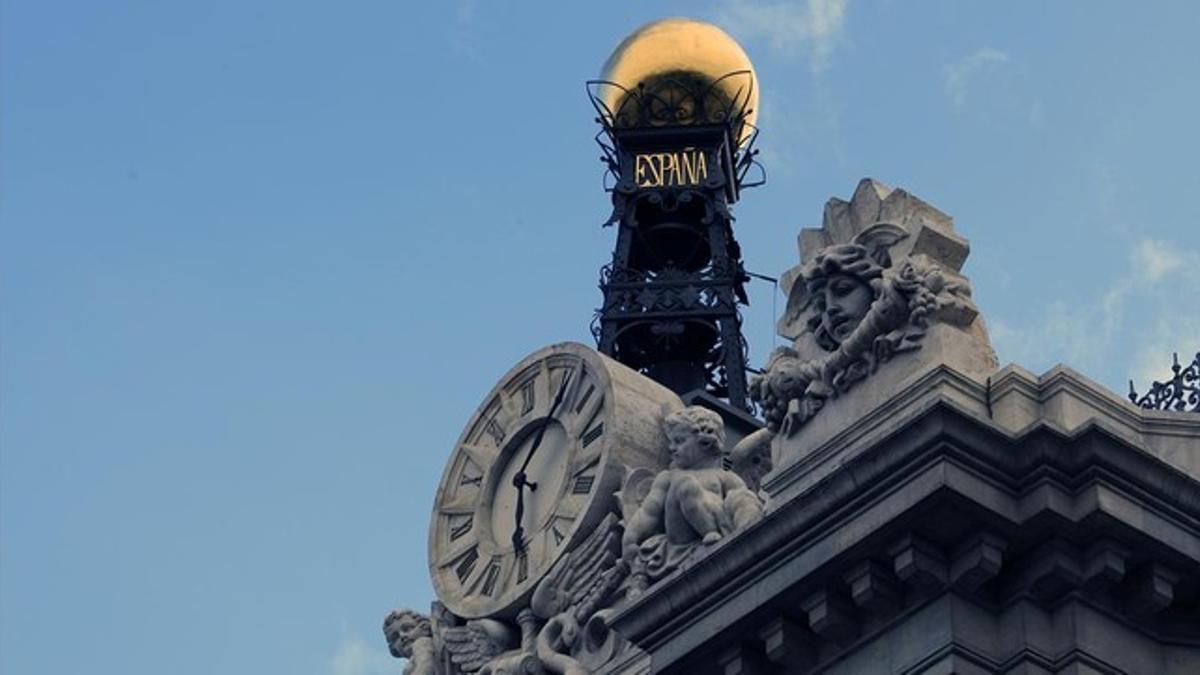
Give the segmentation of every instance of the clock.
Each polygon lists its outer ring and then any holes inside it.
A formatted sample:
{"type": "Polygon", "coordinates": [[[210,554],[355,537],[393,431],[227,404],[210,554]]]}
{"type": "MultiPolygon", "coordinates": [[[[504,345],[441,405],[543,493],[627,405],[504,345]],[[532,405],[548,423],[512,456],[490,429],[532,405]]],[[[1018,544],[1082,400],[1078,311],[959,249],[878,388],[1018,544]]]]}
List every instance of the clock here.
{"type": "Polygon", "coordinates": [[[664,414],[683,405],[672,391],[584,345],[563,342],[534,352],[510,370],[484,399],[454,447],[438,488],[429,531],[429,565],[434,588],[441,602],[453,613],[465,618],[512,617],[526,604],[533,589],[558,558],[570,550],[616,507],[615,495],[626,472],[639,467],[657,471],[668,464],[661,422],[664,414]]]}

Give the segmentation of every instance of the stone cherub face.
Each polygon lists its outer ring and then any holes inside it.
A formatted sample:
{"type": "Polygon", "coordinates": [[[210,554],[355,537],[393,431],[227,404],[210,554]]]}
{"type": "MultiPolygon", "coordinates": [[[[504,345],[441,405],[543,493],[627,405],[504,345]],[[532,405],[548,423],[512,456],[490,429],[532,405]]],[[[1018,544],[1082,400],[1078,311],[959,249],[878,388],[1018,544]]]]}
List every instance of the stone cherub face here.
{"type": "Polygon", "coordinates": [[[833,351],[852,334],[869,312],[872,304],[880,292],[883,268],[870,257],[865,247],[852,244],[832,247],[815,257],[805,271],[804,278],[811,296],[811,315],[808,321],[809,328],[815,333],[818,344],[826,350],[833,351]]]}
{"type": "Polygon", "coordinates": [[[391,654],[397,658],[411,658],[413,654],[413,645],[419,638],[431,636],[431,626],[428,618],[410,610],[397,610],[390,613],[384,622],[384,631],[387,638],[391,654]]]}
{"type": "Polygon", "coordinates": [[[724,425],[719,415],[712,411],[697,407],[690,407],[670,414],[665,421],[671,468],[687,469],[720,467],[724,448],[724,425]]]}

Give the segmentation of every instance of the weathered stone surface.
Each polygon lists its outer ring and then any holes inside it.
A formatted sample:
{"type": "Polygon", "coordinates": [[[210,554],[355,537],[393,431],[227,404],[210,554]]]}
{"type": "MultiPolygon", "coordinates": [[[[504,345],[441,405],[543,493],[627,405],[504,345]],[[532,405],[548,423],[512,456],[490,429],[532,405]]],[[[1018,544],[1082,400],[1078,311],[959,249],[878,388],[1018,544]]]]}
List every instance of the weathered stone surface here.
{"type": "Polygon", "coordinates": [[[808,624],[813,632],[825,639],[844,644],[855,637],[858,631],[853,607],[845,598],[835,591],[825,589],[817,592],[802,600],[799,607],[807,614],[808,624]]]}
{"type": "Polygon", "coordinates": [[[765,646],[778,614],[745,625],[769,603],[782,603],[811,621],[812,668],[829,673],[920,672],[950,664],[959,669],[970,663],[981,672],[1067,672],[1089,667],[1107,673],[1191,673],[1200,661],[1200,645],[1181,636],[1200,635],[1200,538],[1193,524],[1200,521],[1200,469],[1189,471],[1200,451],[1200,418],[1138,410],[1065,368],[1039,378],[1009,367],[988,385],[944,366],[914,377],[855,424],[807,450],[800,460],[769,475],[764,483],[774,505],[765,518],[615,616],[613,625],[647,651],[657,667],[687,672],[690,655],[720,639],[757,637],[765,646]],[[900,591],[895,609],[869,610],[871,562],[887,561],[881,579],[894,574],[900,591]],[[1136,567],[1131,570],[1126,543],[1137,540],[1136,567]]]}
{"type": "Polygon", "coordinates": [[[897,577],[905,583],[925,590],[937,588],[947,583],[948,577],[947,564],[941,551],[934,545],[916,536],[907,534],[889,549],[893,559],[893,568],[897,577]]]}
{"type": "Polygon", "coordinates": [[[771,667],[763,655],[754,648],[745,644],[739,643],[730,646],[717,656],[717,662],[723,675],[768,675],[771,671],[771,667]]]}
{"type": "Polygon", "coordinates": [[[1159,562],[1152,562],[1145,565],[1133,574],[1126,601],[1126,608],[1132,614],[1139,617],[1149,617],[1167,608],[1175,600],[1175,588],[1180,576],[1159,562]]]}
{"type": "Polygon", "coordinates": [[[1110,539],[1102,539],[1091,546],[1084,556],[1084,565],[1082,573],[1083,584],[1093,591],[1102,591],[1114,586],[1122,581],[1126,572],[1126,562],[1128,555],[1126,547],[1110,539]]]}
{"type": "Polygon", "coordinates": [[[874,614],[885,614],[899,606],[900,594],[891,572],[875,560],[866,560],[850,569],[843,577],[849,589],[851,599],[860,609],[874,614]]]}
{"type": "Polygon", "coordinates": [[[801,264],[781,276],[788,301],[777,331],[793,343],[774,352],[759,375],[750,381],[750,396],[761,403],[768,429],[778,434],[774,451],[775,466],[782,467],[796,461],[811,447],[857,423],[865,413],[896,390],[897,386],[942,365],[984,381],[998,366],[981,317],[971,298],[970,282],[959,272],[970,247],[955,231],[951,219],[903,190],[895,190],[871,179],[863,179],[849,203],[834,199],[827,204],[822,229],[801,231],[801,264]]]}
{"type": "Polygon", "coordinates": [[[766,658],[776,665],[797,667],[810,665],[815,659],[815,637],[807,628],[784,615],[779,615],[764,624],[757,630],[757,635],[763,644],[766,658]]]}
{"type": "Polygon", "coordinates": [[[997,575],[1003,564],[1003,553],[1007,545],[1002,538],[987,532],[982,532],[977,534],[959,548],[952,558],[950,573],[951,582],[964,590],[973,591],[997,575]]]}

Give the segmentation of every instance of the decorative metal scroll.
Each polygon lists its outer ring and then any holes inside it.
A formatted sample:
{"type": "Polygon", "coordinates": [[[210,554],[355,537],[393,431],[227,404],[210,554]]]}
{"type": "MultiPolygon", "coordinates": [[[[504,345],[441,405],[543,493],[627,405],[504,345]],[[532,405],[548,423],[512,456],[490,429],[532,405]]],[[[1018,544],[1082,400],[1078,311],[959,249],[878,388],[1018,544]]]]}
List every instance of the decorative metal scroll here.
{"type": "Polygon", "coordinates": [[[735,136],[741,138],[743,122],[750,111],[749,104],[753,97],[754,77],[750,70],[739,70],[727,74],[711,82],[682,75],[675,77],[660,77],[631,89],[607,80],[594,80],[587,83],[589,96],[600,117],[601,125],[613,129],[731,123],[735,136]],[[603,90],[609,87],[615,88],[621,92],[617,109],[612,111],[604,101],[603,90]],[[731,96],[725,90],[726,81],[741,81],[731,96]]]}
{"type": "Polygon", "coordinates": [[[1146,393],[1139,397],[1131,379],[1129,398],[1134,404],[1146,409],[1191,412],[1200,412],[1200,352],[1197,352],[1191,364],[1184,368],[1180,365],[1177,353],[1173,354],[1173,378],[1164,382],[1154,382],[1146,393]]]}
{"type": "Polygon", "coordinates": [[[728,124],[735,146],[734,176],[739,189],[761,186],[766,182],[766,170],[756,159],[758,152],[754,147],[759,131],[748,120],[750,102],[753,98],[754,76],[750,70],[739,70],[727,74],[711,82],[682,74],[676,77],[660,77],[631,89],[609,80],[591,80],[586,83],[589,99],[598,115],[596,119],[602,128],[595,139],[602,152],[601,160],[606,166],[605,188],[619,179],[620,171],[613,130],[715,124],[728,124]],[[607,88],[614,88],[621,93],[614,99],[620,101],[615,111],[606,103],[604,93],[607,88]],[[730,96],[724,85],[730,81],[740,83],[730,96]]]}

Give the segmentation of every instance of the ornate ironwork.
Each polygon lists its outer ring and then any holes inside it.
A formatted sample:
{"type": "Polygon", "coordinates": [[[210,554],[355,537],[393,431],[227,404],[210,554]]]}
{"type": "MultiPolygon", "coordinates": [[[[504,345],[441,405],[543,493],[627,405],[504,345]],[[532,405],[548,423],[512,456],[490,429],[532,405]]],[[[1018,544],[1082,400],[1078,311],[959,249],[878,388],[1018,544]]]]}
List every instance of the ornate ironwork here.
{"type": "Polygon", "coordinates": [[[731,205],[738,200],[740,188],[761,184],[765,179],[753,147],[757,132],[749,121],[754,78],[749,70],[730,73],[713,81],[685,74],[655,78],[631,90],[609,81],[589,81],[588,92],[602,130],[596,136],[605,170],[605,188],[612,196],[613,210],[605,225],[617,225],[617,240],[611,263],[601,270],[600,285],[604,298],[592,324],[598,350],[684,394],[701,388],[739,408],[750,408],[745,373],[747,347],[741,332],[740,304],[747,304],[740,248],[733,233],[731,205]],[[758,166],[761,176],[750,174],[758,166]]]}
{"type": "Polygon", "coordinates": [[[750,70],[738,70],[711,81],[684,75],[658,78],[649,83],[639,83],[635,89],[629,89],[615,82],[604,80],[592,80],[587,83],[590,98],[601,118],[601,122],[606,128],[619,129],[729,123],[734,126],[735,138],[741,138],[743,131],[741,127],[750,111],[749,105],[753,99],[754,77],[750,70]],[[616,110],[609,109],[601,92],[606,88],[614,88],[620,92],[616,99],[620,101],[616,110]],[[732,96],[727,94],[725,86],[730,81],[738,82],[732,96]]]}
{"type": "Polygon", "coordinates": [[[596,120],[602,127],[595,138],[602,151],[601,162],[606,165],[605,190],[611,192],[621,187],[621,171],[616,134],[619,130],[714,125],[725,125],[733,141],[731,151],[731,178],[737,190],[760,186],[766,183],[766,170],[756,159],[759,153],[755,146],[759,130],[748,121],[754,85],[754,74],[748,70],[738,70],[711,81],[682,76],[655,79],[650,85],[641,82],[634,90],[608,80],[591,80],[586,83],[589,98],[597,114],[596,120]],[[616,97],[621,102],[616,110],[612,110],[605,101],[605,88],[613,88],[622,93],[616,97]],[[731,80],[741,81],[732,96],[728,95],[723,84],[731,80]],[[757,175],[750,179],[750,170],[757,170],[757,175]]]}
{"type": "Polygon", "coordinates": [[[1200,412],[1200,352],[1197,352],[1191,364],[1184,368],[1180,365],[1177,353],[1173,353],[1172,378],[1164,382],[1154,382],[1146,393],[1139,397],[1131,379],[1129,398],[1134,404],[1146,409],[1191,412],[1200,412]]]}

